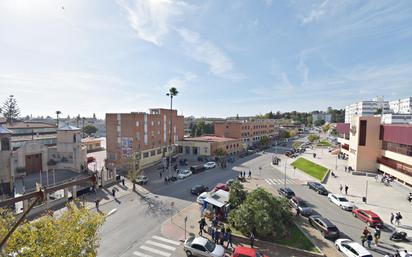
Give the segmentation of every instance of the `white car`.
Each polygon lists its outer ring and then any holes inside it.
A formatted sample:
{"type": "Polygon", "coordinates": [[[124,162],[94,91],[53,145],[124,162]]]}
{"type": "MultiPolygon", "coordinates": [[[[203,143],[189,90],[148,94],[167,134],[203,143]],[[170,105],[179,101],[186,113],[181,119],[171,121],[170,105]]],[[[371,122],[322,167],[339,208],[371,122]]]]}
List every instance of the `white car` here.
{"type": "Polygon", "coordinates": [[[372,257],[371,253],[365,249],[362,245],[349,239],[337,239],[335,242],[336,248],[340,251],[346,256],[351,257],[372,257]]]}
{"type": "Polygon", "coordinates": [[[204,168],[209,169],[215,168],[216,167],[216,163],[214,162],[208,162],[204,164],[204,168]]]}
{"type": "Polygon", "coordinates": [[[201,193],[197,198],[197,202],[200,204],[203,204],[205,198],[207,197],[208,193],[209,192],[205,192],[201,193]]]}
{"type": "Polygon", "coordinates": [[[192,172],[189,170],[183,170],[179,171],[179,172],[177,176],[178,179],[183,179],[188,177],[192,175],[192,172]]]}
{"type": "Polygon", "coordinates": [[[337,205],[342,209],[344,210],[351,211],[355,208],[355,205],[344,197],[344,196],[339,195],[330,193],[328,195],[328,199],[333,203],[337,205]]]}
{"type": "Polygon", "coordinates": [[[403,250],[399,250],[399,256],[402,257],[412,257],[412,253],[411,251],[403,250]]]}
{"type": "Polygon", "coordinates": [[[225,254],[225,249],[220,245],[215,244],[214,242],[203,237],[189,237],[184,243],[184,249],[188,257],[189,256],[210,257],[223,257],[225,254]]]}

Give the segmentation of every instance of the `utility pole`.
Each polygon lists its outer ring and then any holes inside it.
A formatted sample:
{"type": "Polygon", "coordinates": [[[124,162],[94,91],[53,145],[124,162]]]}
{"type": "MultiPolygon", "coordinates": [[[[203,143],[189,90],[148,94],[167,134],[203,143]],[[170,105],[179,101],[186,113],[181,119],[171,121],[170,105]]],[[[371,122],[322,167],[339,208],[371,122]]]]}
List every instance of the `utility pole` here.
{"type": "Polygon", "coordinates": [[[285,160],[285,172],[284,183],[284,187],[286,190],[286,173],[287,161],[287,157],[285,160]]]}
{"type": "Polygon", "coordinates": [[[172,127],[173,129],[172,122],[172,109],[173,97],[177,95],[178,93],[177,89],[175,87],[171,87],[169,90],[169,91],[170,92],[165,95],[170,96],[170,115],[169,113],[170,118],[168,119],[170,119],[169,123],[170,123],[169,144],[169,176],[171,176],[171,169],[172,161],[171,163],[172,157],[171,158],[172,146],[172,127]]]}

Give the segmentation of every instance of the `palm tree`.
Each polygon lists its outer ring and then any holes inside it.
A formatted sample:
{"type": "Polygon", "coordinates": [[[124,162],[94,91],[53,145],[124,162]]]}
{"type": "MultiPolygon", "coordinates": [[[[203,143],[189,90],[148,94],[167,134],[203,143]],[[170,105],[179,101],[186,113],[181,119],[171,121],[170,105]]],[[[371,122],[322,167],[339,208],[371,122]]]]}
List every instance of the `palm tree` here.
{"type": "Polygon", "coordinates": [[[57,128],[59,125],[59,116],[61,113],[61,111],[56,111],[57,119],[57,128]]]}
{"type": "Polygon", "coordinates": [[[169,176],[171,173],[171,165],[172,167],[171,160],[171,156],[172,146],[171,148],[172,140],[172,109],[173,97],[176,96],[177,96],[178,92],[176,88],[175,87],[171,87],[166,95],[169,96],[170,96],[170,127],[169,144],[169,176]]]}

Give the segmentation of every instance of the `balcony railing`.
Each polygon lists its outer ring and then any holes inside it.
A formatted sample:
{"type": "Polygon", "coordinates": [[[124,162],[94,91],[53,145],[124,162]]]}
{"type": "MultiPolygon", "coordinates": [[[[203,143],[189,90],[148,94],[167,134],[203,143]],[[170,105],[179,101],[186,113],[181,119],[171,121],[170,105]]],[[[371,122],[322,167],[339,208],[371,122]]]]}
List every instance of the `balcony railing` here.
{"type": "Polygon", "coordinates": [[[399,162],[383,157],[382,158],[378,158],[377,161],[379,163],[394,169],[398,171],[407,175],[412,176],[412,166],[399,162]]]}

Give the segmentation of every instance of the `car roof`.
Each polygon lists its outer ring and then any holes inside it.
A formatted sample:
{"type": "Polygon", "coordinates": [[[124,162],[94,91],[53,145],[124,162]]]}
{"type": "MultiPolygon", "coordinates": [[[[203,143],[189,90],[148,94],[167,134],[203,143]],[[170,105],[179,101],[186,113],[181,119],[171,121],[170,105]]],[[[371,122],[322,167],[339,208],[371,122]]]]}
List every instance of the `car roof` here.
{"type": "Polygon", "coordinates": [[[203,237],[196,237],[192,242],[192,244],[196,244],[200,245],[205,246],[208,240],[209,239],[207,239],[203,237]]]}
{"type": "Polygon", "coordinates": [[[349,241],[351,242],[346,242],[344,243],[350,246],[357,252],[361,255],[365,255],[370,254],[367,250],[358,243],[357,242],[349,241]]]}
{"type": "Polygon", "coordinates": [[[368,214],[372,217],[378,217],[379,219],[379,216],[375,213],[369,210],[361,209],[357,209],[358,211],[362,211],[367,214],[368,214]]]}
{"type": "Polygon", "coordinates": [[[286,192],[293,192],[293,190],[289,188],[285,188],[283,187],[279,190],[282,190],[286,192]]]}
{"type": "Polygon", "coordinates": [[[207,187],[205,185],[196,185],[192,188],[196,188],[207,187]]]}
{"type": "Polygon", "coordinates": [[[241,246],[237,246],[234,251],[234,253],[236,253],[249,256],[256,256],[256,249],[254,248],[247,247],[241,246]]]}

